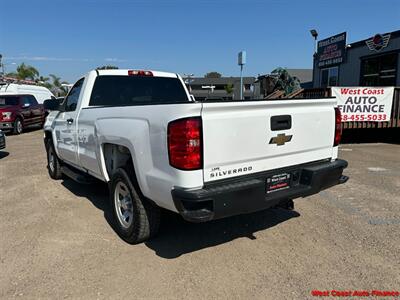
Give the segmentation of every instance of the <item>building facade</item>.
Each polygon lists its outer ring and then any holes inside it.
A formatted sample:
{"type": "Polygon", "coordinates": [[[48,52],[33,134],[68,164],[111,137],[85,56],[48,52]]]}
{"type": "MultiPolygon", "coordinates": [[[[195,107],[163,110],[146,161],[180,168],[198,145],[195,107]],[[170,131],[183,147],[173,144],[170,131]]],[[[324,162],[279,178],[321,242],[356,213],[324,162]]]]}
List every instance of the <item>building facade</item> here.
{"type": "Polygon", "coordinates": [[[349,44],[346,43],[346,33],[342,33],[324,40],[318,42],[318,52],[314,55],[313,74],[313,87],[316,88],[332,86],[400,86],[400,74],[399,70],[400,62],[400,30],[383,34],[377,34],[363,40],[349,44]]]}

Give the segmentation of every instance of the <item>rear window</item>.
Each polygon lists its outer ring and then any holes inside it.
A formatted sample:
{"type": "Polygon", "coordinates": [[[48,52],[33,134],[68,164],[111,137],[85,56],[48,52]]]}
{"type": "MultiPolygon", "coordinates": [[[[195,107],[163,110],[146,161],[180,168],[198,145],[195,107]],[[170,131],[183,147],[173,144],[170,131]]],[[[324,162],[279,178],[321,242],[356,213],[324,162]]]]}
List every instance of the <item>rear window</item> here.
{"type": "Polygon", "coordinates": [[[19,97],[15,96],[0,96],[0,106],[4,106],[9,105],[14,106],[19,104],[19,97]]]}
{"type": "Polygon", "coordinates": [[[188,103],[189,101],[182,84],[178,78],[177,78],[130,76],[122,76],[109,75],[105,76],[98,76],[95,82],[89,104],[91,106],[133,106],[138,105],[161,104],[188,103]]]}

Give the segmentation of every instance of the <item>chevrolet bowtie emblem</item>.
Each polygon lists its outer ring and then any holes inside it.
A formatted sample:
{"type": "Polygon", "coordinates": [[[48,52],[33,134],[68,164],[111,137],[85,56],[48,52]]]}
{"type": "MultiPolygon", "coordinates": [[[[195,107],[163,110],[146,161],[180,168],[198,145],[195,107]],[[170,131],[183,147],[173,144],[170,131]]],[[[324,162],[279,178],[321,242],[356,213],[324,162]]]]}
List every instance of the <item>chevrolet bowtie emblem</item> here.
{"type": "Polygon", "coordinates": [[[283,145],[287,142],[290,142],[292,138],[292,135],[279,134],[275,137],[272,137],[270,140],[269,144],[277,144],[279,146],[283,145]]]}

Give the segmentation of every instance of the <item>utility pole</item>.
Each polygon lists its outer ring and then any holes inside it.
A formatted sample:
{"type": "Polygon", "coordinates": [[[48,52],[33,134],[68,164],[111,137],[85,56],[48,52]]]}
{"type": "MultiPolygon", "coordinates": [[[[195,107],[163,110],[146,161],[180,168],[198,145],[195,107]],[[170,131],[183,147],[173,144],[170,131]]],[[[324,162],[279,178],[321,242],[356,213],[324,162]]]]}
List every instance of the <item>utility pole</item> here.
{"type": "Polygon", "coordinates": [[[2,57],[3,57],[1,53],[0,56],[0,60],[1,74],[2,75],[4,76],[4,71],[5,73],[4,68],[4,64],[2,62],[2,57]]]}
{"type": "Polygon", "coordinates": [[[246,64],[246,51],[240,51],[238,55],[238,64],[240,67],[240,100],[243,100],[243,65],[246,64]]]}

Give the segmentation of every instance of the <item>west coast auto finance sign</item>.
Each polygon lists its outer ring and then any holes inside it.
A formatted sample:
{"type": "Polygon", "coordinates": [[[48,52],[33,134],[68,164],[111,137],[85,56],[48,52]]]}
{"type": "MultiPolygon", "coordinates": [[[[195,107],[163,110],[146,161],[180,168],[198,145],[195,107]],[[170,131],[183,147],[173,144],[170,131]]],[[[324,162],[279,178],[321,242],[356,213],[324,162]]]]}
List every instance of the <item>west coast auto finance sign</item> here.
{"type": "Polygon", "coordinates": [[[342,33],[325,39],[318,42],[317,56],[318,62],[318,67],[322,68],[333,65],[342,63],[344,61],[346,45],[346,32],[342,33]]]}
{"type": "Polygon", "coordinates": [[[390,120],[392,106],[394,87],[332,87],[332,95],[336,97],[338,102],[338,106],[341,111],[342,117],[342,122],[359,121],[365,121],[382,122],[390,120]]]}

